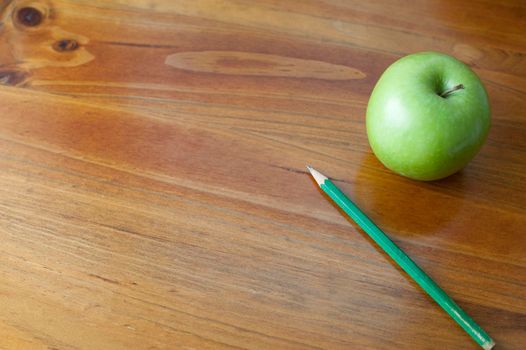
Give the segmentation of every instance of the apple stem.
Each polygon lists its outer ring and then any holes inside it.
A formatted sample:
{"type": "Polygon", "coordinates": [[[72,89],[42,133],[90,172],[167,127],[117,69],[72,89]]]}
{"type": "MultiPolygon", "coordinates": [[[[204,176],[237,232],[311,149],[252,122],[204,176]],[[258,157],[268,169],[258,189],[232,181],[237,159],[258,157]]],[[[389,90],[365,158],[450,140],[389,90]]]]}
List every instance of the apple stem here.
{"type": "Polygon", "coordinates": [[[441,94],[439,95],[443,98],[446,98],[448,96],[452,93],[458,90],[463,89],[464,89],[464,85],[462,84],[458,84],[460,85],[457,85],[452,88],[445,91],[441,94]]]}

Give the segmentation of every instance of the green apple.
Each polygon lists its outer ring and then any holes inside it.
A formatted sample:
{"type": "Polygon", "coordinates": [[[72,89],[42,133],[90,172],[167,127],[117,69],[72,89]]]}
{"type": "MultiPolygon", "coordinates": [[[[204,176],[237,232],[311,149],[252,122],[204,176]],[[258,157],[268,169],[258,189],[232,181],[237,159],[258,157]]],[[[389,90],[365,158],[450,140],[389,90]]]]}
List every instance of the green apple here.
{"type": "Polygon", "coordinates": [[[475,73],[466,65],[453,57],[435,52],[423,52],[406,56],[392,64],[383,74],[375,86],[368,104],[366,122],[368,139],[374,153],[385,166],[398,174],[417,180],[434,180],[446,177],[463,168],[477,153],[486,138],[490,125],[490,108],[487,93],[482,83],[475,73]]]}

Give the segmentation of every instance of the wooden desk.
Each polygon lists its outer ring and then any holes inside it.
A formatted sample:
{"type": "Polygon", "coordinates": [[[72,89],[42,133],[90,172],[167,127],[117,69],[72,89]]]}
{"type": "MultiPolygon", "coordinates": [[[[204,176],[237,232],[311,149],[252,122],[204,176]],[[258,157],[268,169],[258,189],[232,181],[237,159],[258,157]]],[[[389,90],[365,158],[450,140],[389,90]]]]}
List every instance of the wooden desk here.
{"type": "Polygon", "coordinates": [[[308,162],[329,175],[475,319],[496,339],[498,349],[525,349],[526,330],[526,8],[523,2],[459,1],[400,2],[334,1],[88,0],[2,0],[0,20],[0,348],[9,350],[139,349],[478,349],[469,337],[352,224],[324,199],[304,168],[308,162]],[[471,65],[487,85],[493,108],[493,124],[487,143],[473,162],[462,172],[442,181],[425,184],[401,178],[383,168],[370,151],[363,124],[367,99],[382,71],[400,56],[422,50],[436,50],[454,55],[471,65]]]}

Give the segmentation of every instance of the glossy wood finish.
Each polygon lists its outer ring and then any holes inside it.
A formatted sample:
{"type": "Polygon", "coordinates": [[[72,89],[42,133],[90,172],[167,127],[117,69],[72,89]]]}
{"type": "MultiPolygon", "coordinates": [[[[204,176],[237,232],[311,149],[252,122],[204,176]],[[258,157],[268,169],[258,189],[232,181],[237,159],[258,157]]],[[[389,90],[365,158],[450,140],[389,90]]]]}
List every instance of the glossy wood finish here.
{"type": "Polygon", "coordinates": [[[115,1],[3,0],[0,7],[0,349],[474,349],[477,345],[372,243],[357,226],[347,221],[322,195],[304,169],[307,162],[328,174],[496,340],[499,349],[523,349],[526,342],[526,235],[526,7],[521,1],[419,1],[410,5],[401,1],[301,1],[121,0],[115,1]],[[493,108],[493,123],[487,144],[463,172],[436,183],[413,182],[390,173],[372,156],[363,127],[367,97],[382,71],[398,57],[420,50],[437,50],[454,55],[471,65],[487,85],[493,108]]]}

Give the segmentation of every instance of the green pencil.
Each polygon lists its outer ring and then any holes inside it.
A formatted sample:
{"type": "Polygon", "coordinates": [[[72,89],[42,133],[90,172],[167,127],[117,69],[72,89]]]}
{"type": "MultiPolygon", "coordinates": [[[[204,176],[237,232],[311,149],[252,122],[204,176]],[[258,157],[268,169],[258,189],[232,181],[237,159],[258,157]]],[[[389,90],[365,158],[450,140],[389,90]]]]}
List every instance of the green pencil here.
{"type": "Polygon", "coordinates": [[[347,214],[408,274],[477,342],[480,346],[486,350],[490,350],[494,347],[495,343],[487,333],[470,317],[414,262],[377,226],[346,196],[325,176],[311,167],[306,166],[322,190],[347,214]]]}

